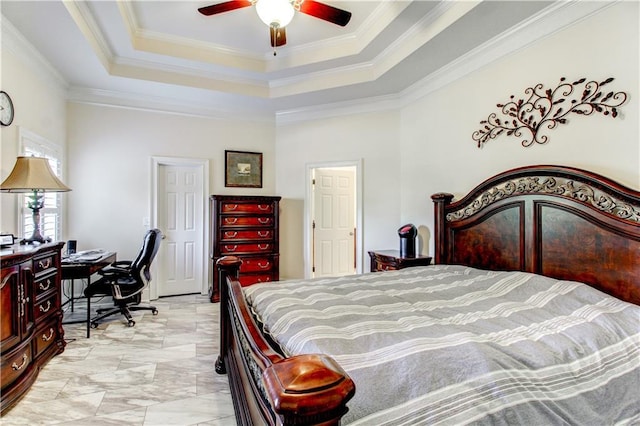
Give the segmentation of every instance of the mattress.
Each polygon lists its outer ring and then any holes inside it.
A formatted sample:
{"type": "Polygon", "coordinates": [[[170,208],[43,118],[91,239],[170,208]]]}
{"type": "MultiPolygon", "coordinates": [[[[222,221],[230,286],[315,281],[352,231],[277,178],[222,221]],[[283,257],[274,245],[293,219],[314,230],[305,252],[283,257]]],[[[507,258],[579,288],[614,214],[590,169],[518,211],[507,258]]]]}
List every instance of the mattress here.
{"type": "Polygon", "coordinates": [[[472,424],[574,424],[591,425],[640,423],[640,307],[624,302],[577,282],[557,280],[525,272],[497,272],[452,265],[435,265],[344,277],[286,281],[253,285],[243,290],[256,319],[287,356],[309,353],[322,353],[333,357],[356,383],[356,393],[342,424],[365,425],[472,424]]]}

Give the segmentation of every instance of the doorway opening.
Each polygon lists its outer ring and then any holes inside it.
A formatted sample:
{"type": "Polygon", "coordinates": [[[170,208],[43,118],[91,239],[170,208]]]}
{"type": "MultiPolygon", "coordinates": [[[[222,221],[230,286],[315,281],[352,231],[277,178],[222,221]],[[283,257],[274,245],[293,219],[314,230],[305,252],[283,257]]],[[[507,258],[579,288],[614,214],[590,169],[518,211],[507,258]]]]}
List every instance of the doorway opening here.
{"type": "Polygon", "coordinates": [[[305,216],[305,278],[328,276],[341,276],[362,273],[362,171],[361,160],[351,161],[319,163],[308,164],[306,174],[305,216]]]}

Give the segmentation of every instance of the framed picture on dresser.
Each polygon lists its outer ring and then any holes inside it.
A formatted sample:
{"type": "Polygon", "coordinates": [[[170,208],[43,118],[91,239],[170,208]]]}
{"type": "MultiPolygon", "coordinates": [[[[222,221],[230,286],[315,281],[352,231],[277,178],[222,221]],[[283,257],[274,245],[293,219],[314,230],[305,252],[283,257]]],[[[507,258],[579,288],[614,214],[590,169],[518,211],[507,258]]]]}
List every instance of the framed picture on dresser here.
{"type": "Polygon", "coordinates": [[[262,188],[262,153],[252,152],[225,150],[225,187],[241,187],[262,188]]]}

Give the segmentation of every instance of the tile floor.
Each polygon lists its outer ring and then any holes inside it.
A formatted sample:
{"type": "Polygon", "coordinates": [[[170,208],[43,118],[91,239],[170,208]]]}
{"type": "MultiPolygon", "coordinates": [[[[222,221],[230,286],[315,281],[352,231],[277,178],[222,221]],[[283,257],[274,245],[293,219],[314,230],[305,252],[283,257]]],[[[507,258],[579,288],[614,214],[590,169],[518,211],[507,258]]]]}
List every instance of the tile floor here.
{"type": "Polygon", "coordinates": [[[40,373],[37,380],[25,397],[0,420],[2,426],[25,425],[55,425],[86,426],[115,425],[165,426],[174,425],[236,425],[233,408],[226,376],[215,373],[214,366],[218,351],[219,304],[209,303],[207,296],[190,295],[158,299],[152,303],[160,310],[157,317],[146,311],[133,312],[136,327],[128,327],[122,317],[116,315],[108,322],[91,331],[91,338],[87,340],[85,323],[64,325],[67,344],[65,351],[51,360],[40,373]]]}

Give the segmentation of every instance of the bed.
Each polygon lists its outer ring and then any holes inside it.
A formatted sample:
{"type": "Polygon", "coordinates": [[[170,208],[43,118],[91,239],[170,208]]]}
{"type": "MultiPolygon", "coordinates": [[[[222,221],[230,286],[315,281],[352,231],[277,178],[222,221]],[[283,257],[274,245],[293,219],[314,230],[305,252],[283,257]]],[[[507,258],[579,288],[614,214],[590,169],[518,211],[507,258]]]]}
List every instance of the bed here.
{"type": "Polygon", "coordinates": [[[487,179],[458,201],[446,193],[434,194],[434,265],[331,279],[291,281],[242,288],[237,280],[240,261],[235,257],[220,258],[221,306],[220,352],[215,371],[228,374],[238,424],[328,425],[333,424],[540,424],[640,423],[640,326],[640,203],[640,193],[595,173],[563,166],[530,166],[510,170],[487,179]]]}

